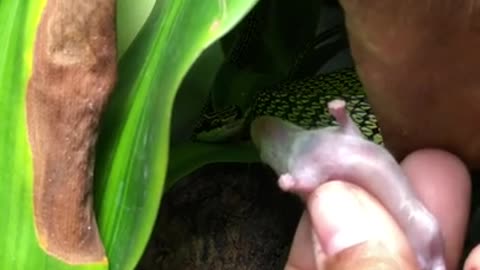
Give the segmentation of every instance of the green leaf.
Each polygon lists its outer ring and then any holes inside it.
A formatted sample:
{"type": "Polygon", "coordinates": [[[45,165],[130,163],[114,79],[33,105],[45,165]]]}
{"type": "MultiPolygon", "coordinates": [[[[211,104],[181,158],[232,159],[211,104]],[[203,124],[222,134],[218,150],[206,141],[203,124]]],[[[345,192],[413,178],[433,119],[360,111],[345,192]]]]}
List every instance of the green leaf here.
{"type": "Polygon", "coordinates": [[[224,60],[224,54],[219,42],[217,41],[205,50],[190,68],[187,74],[183,79],[182,83],[177,92],[175,99],[171,121],[171,138],[170,145],[181,143],[189,140],[191,135],[204,108],[205,104],[209,97],[210,91],[218,71],[224,60]]]}
{"type": "MultiPolygon", "coordinates": [[[[136,29],[142,21],[134,27],[123,32],[122,48],[129,48],[120,61],[118,86],[104,121],[99,148],[96,206],[103,239],[107,249],[112,269],[133,269],[141,255],[151,232],[161,196],[166,173],[171,112],[176,91],[190,67],[203,50],[229,30],[255,4],[255,0],[220,1],[212,2],[194,1],[162,1],[157,2],[143,29],[130,47],[129,40],[136,36],[136,29]]],[[[4,20],[0,26],[0,36],[4,42],[0,50],[0,74],[1,78],[0,99],[0,149],[4,151],[0,158],[0,177],[4,180],[0,189],[0,201],[4,207],[2,213],[5,219],[0,225],[3,237],[0,243],[0,269],[107,269],[108,265],[97,265],[75,266],[67,265],[47,255],[38,245],[34,230],[32,201],[33,177],[32,159],[27,134],[25,107],[26,86],[31,72],[33,46],[36,30],[45,1],[12,0],[0,2],[0,14],[4,20]]],[[[128,19],[123,19],[124,27],[128,19]]]]}
{"type": "Polygon", "coordinates": [[[0,27],[0,38],[2,42],[0,49],[0,149],[0,178],[2,182],[0,189],[0,199],[2,218],[0,225],[0,232],[2,236],[0,242],[0,269],[107,269],[108,265],[73,266],[67,265],[45,254],[38,244],[35,233],[33,217],[33,166],[27,132],[25,105],[25,98],[28,79],[31,73],[33,46],[36,30],[45,1],[29,0],[9,0],[0,2],[0,16],[2,20],[0,27]]]}
{"type": "Polygon", "coordinates": [[[144,250],[154,224],[165,180],[169,147],[170,121],[176,92],[188,70],[202,51],[232,28],[255,4],[256,0],[220,0],[214,1],[192,0],[158,0],[143,28],[120,60],[118,86],[113,95],[104,119],[99,141],[99,150],[96,174],[96,207],[102,238],[107,250],[112,269],[133,269],[144,250]]]}

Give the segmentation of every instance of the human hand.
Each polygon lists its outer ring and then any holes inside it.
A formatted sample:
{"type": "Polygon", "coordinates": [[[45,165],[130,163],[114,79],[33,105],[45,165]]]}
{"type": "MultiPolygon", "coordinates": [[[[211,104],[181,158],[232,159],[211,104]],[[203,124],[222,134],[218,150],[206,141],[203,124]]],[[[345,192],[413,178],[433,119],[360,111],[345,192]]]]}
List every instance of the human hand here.
{"type": "MultiPolygon", "coordinates": [[[[307,199],[307,209],[300,220],[285,270],[338,270],[357,269],[361,270],[374,269],[416,269],[416,261],[405,236],[393,219],[377,200],[358,187],[337,181],[323,184],[307,199]]],[[[468,217],[468,211],[470,204],[470,180],[465,165],[456,157],[443,151],[435,150],[420,150],[408,156],[402,164],[420,198],[438,219],[444,235],[446,259],[449,269],[457,269],[462,250],[468,217]]],[[[472,269],[473,266],[480,267],[480,250],[472,252],[464,269],[472,269]]]]}
{"type": "Polygon", "coordinates": [[[461,158],[472,169],[480,169],[480,121],[475,120],[480,116],[480,76],[478,76],[480,68],[480,6],[478,0],[435,0],[400,1],[390,0],[339,0],[344,11],[350,46],[358,74],[363,84],[373,111],[377,117],[387,148],[400,160],[413,151],[427,147],[441,148],[453,153],[461,158]]]}

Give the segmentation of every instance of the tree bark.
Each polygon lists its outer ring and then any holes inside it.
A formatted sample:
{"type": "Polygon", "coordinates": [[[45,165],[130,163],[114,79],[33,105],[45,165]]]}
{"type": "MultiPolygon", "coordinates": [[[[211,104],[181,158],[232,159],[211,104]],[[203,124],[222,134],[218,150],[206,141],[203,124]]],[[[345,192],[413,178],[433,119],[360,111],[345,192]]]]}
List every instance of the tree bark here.
{"type": "Polygon", "coordinates": [[[94,167],[94,151],[97,138],[99,119],[116,81],[115,0],[86,0],[82,1],[48,0],[40,22],[35,43],[34,61],[32,74],[28,87],[26,101],[28,132],[33,156],[34,174],[34,216],[36,233],[41,247],[49,254],[63,261],[73,264],[101,262],[107,261],[98,230],[93,208],[92,184],[94,167]]]}

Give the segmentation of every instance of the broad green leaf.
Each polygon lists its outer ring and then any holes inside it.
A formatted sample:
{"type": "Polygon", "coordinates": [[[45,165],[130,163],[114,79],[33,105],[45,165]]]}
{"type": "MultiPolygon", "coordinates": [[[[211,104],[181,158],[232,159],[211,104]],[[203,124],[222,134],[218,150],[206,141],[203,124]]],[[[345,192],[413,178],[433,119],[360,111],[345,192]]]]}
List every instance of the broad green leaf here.
{"type": "Polygon", "coordinates": [[[108,253],[111,269],[133,269],[144,250],[154,224],[165,180],[168,157],[171,113],[176,92],[188,70],[200,53],[235,25],[246,13],[255,4],[256,0],[218,0],[214,1],[192,0],[157,0],[148,20],[133,42],[120,60],[118,86],[115,91],[104,119],[99,140],[99,150],[96,174],[96,206],[101,234],[108,253]]]}
{"type": "Polygon", "coordinates": [[[73,266],[67,265],[45,254],[38,244],[35,233],[33,217],[33,170],[32,159],[27,134],[25,103],[25,98],[28,79],[31,73],[33,48],[36,29],[46,0],[8,0],[0,2],[0,16],[3,20],[0,24],[0,39],[3,43],[0,47],[0,176],[2,183],[0,187],[0,199],[2,218],[0,225],[1,238],[0,243],[0,269],[107,269],[108,265],[84,266],[73,266]]]}
{"type": "Polygon", "coordinates": [[[175,98],[171,121],[171,138],[170,145],[175,145],[189,140],[205,105],[205,102],[209,99],[209,94],[218,71],[221,65],[224,61],[224,54],[219,42],[217,41],[206,49],[195,61],[182,81],[175,98]]]}

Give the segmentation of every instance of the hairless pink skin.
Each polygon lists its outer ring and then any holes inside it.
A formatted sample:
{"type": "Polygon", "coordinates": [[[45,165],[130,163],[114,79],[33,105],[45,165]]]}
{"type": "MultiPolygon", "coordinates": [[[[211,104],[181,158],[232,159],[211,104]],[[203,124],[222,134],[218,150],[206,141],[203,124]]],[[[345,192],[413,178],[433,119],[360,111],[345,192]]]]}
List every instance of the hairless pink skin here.
{"type": "Polygon", "coordinates": [[[296,193],[303,197],[308,196],[315,188],[329,180],[343,180],[357,185],[365,189],[382,203],[397,221],[407,236],[412,247],[416,253],[420,270],[445,270],[446,266],[444,258],[443,239],[437,220],[418,199],[401,167],[386,149],[365,139],[345,109],[345,100],[334,100],[328,103],[329,113],[338,121],[339,127],[329,127],[312,130],[307,130],[275,117],[262,116],[254,120],[251,127],[251,133],[254,144],[259,148],[262,161],[271,166],[280,176],[278,183],[282,190],[296,193]]]}

